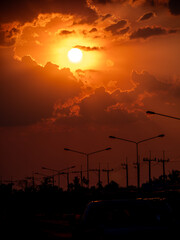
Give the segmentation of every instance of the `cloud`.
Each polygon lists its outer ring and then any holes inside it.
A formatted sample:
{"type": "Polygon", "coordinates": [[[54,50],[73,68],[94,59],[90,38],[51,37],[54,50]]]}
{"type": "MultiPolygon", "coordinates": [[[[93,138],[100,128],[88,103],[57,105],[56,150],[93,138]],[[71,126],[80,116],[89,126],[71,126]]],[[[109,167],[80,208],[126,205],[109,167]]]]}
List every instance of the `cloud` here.
{"type": "Polygon", "coordinates": [[[0,61],[1,67],[0,92],[1,90],[0,99],[0,116],[1,114],[0,123],[1,126],[8,126],[27,125],[34,124],[44,119],[51,118],[53,113],[54,106],[59,99],[62,103],[66,101],[71,97],[80,95],[81,89],[81,83],[78,83],[69,69],[63,69],[59,70],[57,65],[51,63],[47,63],[45,67],[41,67],[34,61],[30,57],[26,56],[20,61],[1,58],[0,61]]]}
{"type": "Polygon", "coordinates": [[[127,33],[128,32],[130,28],[128,27],[127,27],[123,29],[118,31],[117,34],[121,35],[122,33],[122,35],[127,33]]]}
{"type": "Polygon", "coordinates": [[[146,39],[153,36],[164,35],[165,35],[169,33],[174,33],[177,31],[175,30],[166,30],[165,28],[159,27],[143,27],[145,28],[140,28],[136,31],[135,31],[130,35],[130,39],[136,39],[141,38],[146,39]]]}
{"type": "Polygon", "coordinates": [[[91,33],[99,31],[96,29],[98,28],[93,28],[88,32],[91,33]]]}
{"type": "Polygon", "coordinates": [[[13,46],[15,44],[16,40],[16,38],[19,32],[20,32],[18,28],[13,27],[9,29],[4,30],[0,25],[0,46],[4,46],[6,47],[13,46]]]}
{"type": "Polygon", "coordinates": [[[107,15],[102,16],[102,21],[106,20],[106,19],[111,17],[113,15],[109,14],[105,14],[107,15]]]}
{"type": "Polygon", "coordinates": [[[133,71],[132,75],[132,79],[134,83],[136,86],[136,93],[141,93],[145,91],[149,92],[150,93],[157,93],[164,92],[168,91],[171,85],[160,81],[158,80],[152,75],[145,71],[141,73],[137,73],[136,71],[133,71]]]}
{"type": "Polygon", "coordinates": [[[78,81],[68,69],[63,69],[59,70],[58,66],[49,62],[43,68],[28,56],[24,57],[21,61],[7,59],[7,54],[2,58],[3,54],[1,54],[0,63],[2,68],[1,72],[0,87],[0,126],[6,126],[31,125],[49,119],[53,119],[55,124],[62,124],[68,128],[72,126],[81,126],[84,124],[94,125],[93,124],[101,126],[106,125],[112,126],[122,124],[133,123],[146,118],[144,112],[146,106],[150,107],[158,105],[162,98],[161,105],[165,105],[165,102],[174,103],[180,98],[180,86],[165,83],[159,80],[147,72],[138,73],[134,71],[132,75],[133,88],[125,92],[121,90],[119,86],[114,86],[109,93],[105,88],[111,80],[109,76],[106,83],[103,77],[101,84],[93,85],[84,81],[78,81]]]}
{"type": "Polygon", "coordinates": [[[93,3],[98,4],[104,4],[117,3],[123,3],[129,0],[92,0],[93,3]]]}
{"type": "Polygon", "coordinates": [[[167,109],[167,106],[170,106],[172,111],[172,105],[176,110],[180,102],[180,85],[178,84],[168,83],[161,81],[149,73],[144,71],[145,72],[139,73],[133,70],[132,76],[132,80],[134,84],[134,88],[130,90],[126,91],[122,91],[117,89],[110,93],[103,87],[97,88],[87,96],[83,98],[76,99],[73,101],[67,103],[69,104],[60,105],[56,112],[56,124],[61,124],[73,127],[86,125],[91,126],[102,126],[116,127],[120,125],[133,124],[139,122],[146,121],[147,117],[144,110],[153,108],[157,109],[157,106],[167,109]]]}
{"type": "Polygon", "coordinates": [[[91,2],[99,4],[103,4],[112,3],[114,1],[112,0],[94,0],[91,2]]]}
{"type": "Polygon", "coordinates": [[[105,28],[106,31],[110,31],[111,33],[115,35],[116,34],[118,34],[120,29],[124,28],[127,23],[127,21],[125,20],[121,20],[116,23],[109,26],[105,28]]]}
{"type": "Polygon", "coordinates": [[[95,21],[98,17],[96,12],[88,6],[86,1],[84,0],[75,0],[77,1],[71,0],[62,1],[56,0],[46,0],[42,1],[32,0],[25,0],[23,1],[19,0],[15,1],[11,0],[1,1],[0,16],[0,22],[3,23],[7,23],[17,21],[23,24],[26,22],[30,22],[34,20],[39,14],[50,13],[51,13],[74,14],[83,17],[85,22],[85,18],[87,23],[91,23],[95,21]]]}
{"type": "MultiPolygon", "coordinates": [[[[112,4],[118,4],[123,5],[121,4],[126,3],[126,7],[129,3],[130,6],[135,7],[142,7],[145,9],[149,8],[152,9],[156,9],[157,11],[163,8],[168,8],[171,14],[174,15],[179,15],[180,13],[180,1],[178,0],[92,0],[91,2],[95,5],[99,4],[103,5],[112,4]]],[[[146,16],[145,15],[143,20],[149,19],[149,18],[153,16],[149,13],[150,14],[146,16]]]]}
{"type": "MultiPolygon", "coordinates": [[[[119,98],[115,98],[115,95],[110,93],[106,92],[104,88],[100,86],[100,88],[95,89],[94,93],[91,94],[80,101],[74,105],[78,110],[78,114],[75,116],[71,114],[71,110],[73,105],[65,107],[66,108],[60,110],[60,117],[56,119],[56,124],[63,124],[67,123],[72,126],[77,125],[82,125],[86,124],[91,125],[101,125],[99,126],[107,125],[111,125],[111,126],[136,122],[139,118],[142,119],[142,112],[136,110],[132,111],[128,111],[119,98]]],[[[121,92],[118,93],[121,95],[121,92]]]]}
{"type": "Polygon", "coordinates": [[[153,17],[154,15],[154,13],[152,12],[148,12],[150,13],[147,13],[140,17],[139,21],[142,21],[147,20],[153,17]]]}
{"type": "Polygon", "coordinates": [[[175,15],[179,15],[180,13],[180,1],[178,0],[169,0],[169,4],[168,4],[170,12],[171,12],[171,14],[175,15]]]}
{"type": "Polygon", "coordinates": [[[78,45],[74,46],[74,48],[78,48],[85,51],[99,51],[105,48],[102,47],[98,47],[94,46],[95,47],[90,47],[78,45]]]}
{"type": "Polygon", "coordinates": [[[142,5],[143,6],[149,6],[156,9],[161,8],[161,7],[168,8],[171,14],[174,15],[179,15],[180,13],[180,1],[178,0],[147,0],[141,1],[137,0],[133,0],[133,2],[138,4],[138,3],[142,5]]]}
{"type": "Polygon", "coordinates": [[[159,111],[164,111],[161,109],[165,109],[165,111],[174,111],[176,112],[180,103],[180,84],[177,82],[167,82],[163,81],[163,78],[161,81],[152,75],[147,72],[138,73],[134,71],[132,75],[132,80],[135,84],[136,86],[132,92],[131,93],[134,97],[134,102],[136,103],[136,107],[143,109],[156,109],[159,111]]]}
{"type": "Polygon", "coordinates": [[[66,30],[61,30],[59,34],[60,35],[70,35],[74,33],[76,32],[73,30],[72,31],[66,30]]]}

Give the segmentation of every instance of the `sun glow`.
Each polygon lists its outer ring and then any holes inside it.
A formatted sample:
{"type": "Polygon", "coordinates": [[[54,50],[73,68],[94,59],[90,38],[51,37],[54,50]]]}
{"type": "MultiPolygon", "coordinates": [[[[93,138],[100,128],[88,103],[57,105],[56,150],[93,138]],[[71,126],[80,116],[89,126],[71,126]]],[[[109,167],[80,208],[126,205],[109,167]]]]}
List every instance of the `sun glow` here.
{"type": "Polygon", "coordinates": [[[74,63],[77,63],[81,61],[83,56],[83,55],[81,50],[77,48],[71,48],[73,49],[69,50],[68,55],[69,60],[74,63]]]}

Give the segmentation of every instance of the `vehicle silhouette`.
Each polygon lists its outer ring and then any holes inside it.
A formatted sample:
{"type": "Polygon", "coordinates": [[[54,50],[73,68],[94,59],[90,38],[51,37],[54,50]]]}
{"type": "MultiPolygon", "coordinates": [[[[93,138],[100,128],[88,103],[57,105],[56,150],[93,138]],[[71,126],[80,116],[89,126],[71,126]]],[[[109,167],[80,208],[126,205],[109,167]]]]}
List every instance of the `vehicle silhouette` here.
{"type": "Polygon", "coordinates": [[[75,227],[73,233],[73,239],[89,239],[93,240],[98,239],[112,239],[110,240],[119,239],[124,239],[124,237],[128,237],[129,240],[131,236],[132,237],[138,237],[138,239],[152,239],[152,237],[157,239],[164,237],[169,238],[173,236],[177,237],[176,233],[178,229],[177,225],[173,218],[172,212],[170,207],[166,201],[161,199],[128,199],[124,200],[111,200],[93,201],[88,204],[79,222],[75,227]]]}

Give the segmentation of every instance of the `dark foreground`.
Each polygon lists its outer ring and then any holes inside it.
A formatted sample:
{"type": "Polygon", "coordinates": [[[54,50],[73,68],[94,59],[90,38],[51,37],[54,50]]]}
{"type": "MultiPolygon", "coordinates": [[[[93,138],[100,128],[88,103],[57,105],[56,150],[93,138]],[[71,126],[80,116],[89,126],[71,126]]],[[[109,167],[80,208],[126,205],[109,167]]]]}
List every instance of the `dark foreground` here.
{"type": "Polygon", "coordinates": [[[68,239],[72,239],[72,227],[69,221],[65,219],[62,219],[62,217],[55,217],[39,216],[29,217],[29,219],[27,215],[27,217],[23,217],[21,220],[20,218],[4,219],[1,223],[1,232],[0,239],[4,240],[8,239],[39,239],[50,240],[61,239],[63,240],[68,239]]]}
{"type": "MultiPolygon", "coordinates": [[[[10,195],[1,197],[0,220],[0,239],[4,240],[15,239],[22,239],[26,240],[31,239],[53,240],[60,239],[58,240],[72,239],[72,234],[77,224],[77,219],[83,212],[88,202],[99,199],[117,199],[130,197],[134,199],[140,196],[135,193],[132,194],[122,193],[114,195],[85,194],[81,195],[77,194],[55,194],[51,193],[43,195],[39,195],[32,193],[25,194],[25,193],[10,195]]],[[[174,219],[179,219],[180,209],[180,195],[178,191],[174,193],[169,193],[159,197],[166,197],[173,210],[174,219]]],[[[76,239],[78,239],[78,235],[76,235],[76,239]]],[[[179,225],[178,229],[180,229],[179,225]]]]}

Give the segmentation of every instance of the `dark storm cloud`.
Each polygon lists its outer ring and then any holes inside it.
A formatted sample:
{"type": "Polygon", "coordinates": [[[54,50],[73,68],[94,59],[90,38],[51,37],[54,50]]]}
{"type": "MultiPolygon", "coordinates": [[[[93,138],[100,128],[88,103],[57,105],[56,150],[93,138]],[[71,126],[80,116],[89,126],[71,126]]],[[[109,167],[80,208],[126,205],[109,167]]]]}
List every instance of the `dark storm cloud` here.
{"type": "Polygon", "coordinates": [[[180,13],[180,1],[178,0],[169,0],[169,4],[168,4],[170,12],[174,15],[179,15],[180,13]]]}
{"type": "Polygon", "coordinates": [[[84,22],[85,22],[85,18],[87,23],[91,23],[97,19],[97,13],[92,9],[88,7],[86,1],[84,0],[75,0],[77,1],[71,0],[62,1],[56,0],[43,0],[45,1],[37,0],[15,0],[17,1],[11,0],[2,0],[1,2],[0,13],[0,22],[2,23],[6,23],[10,22],[17,21],[21,23],[29,22],[33,20],[41,13],[54,13],[71,14],[75,14],[80,16],[84,18],[84,22]]]}
{"type": "MultiPolygon", "coordinates": [[[[144,5],[152,7],[157,9],[158,7],[162,7],[169,8],[170,13],[173,15],[179,15],[180,13],[180,1],[178,0],[163,0],[165,1],[159,0],[147,0],[141,5],[144,5]]],[[[139,2],[137,1],[139,0],[135,1],[133,2],[139,2]]]]}
{"type": "Polygon", "coordinates": [[[95,4],[101,4],[105,5],[106,4],[111,4],[115,3],[124,4],[122,3],[126,2],[133,6],[137,4],[143,7],[147,8],[147,7],[149,8],[158,10],[158,8],[163,8],[161,7],[168,8],[171,14],[174,15],[179,15],[180,13],[180,1],[178,0],[144,0],[145,1],[137,0],[102,0],[93,0],[91,1],[95,4]]]}
{"type": "Polygon", "coordinates": [[[13,60],[5,59],[0,59],[1,70],[0,87],[0,126],[8,126],[27,125],[36,123],[44,119],[52,117],[53,109],[55,103],[60,99],[62,103],[71,97],[76,96],[80,93],[81,89],[81,84],[79,84],[73,76],[69,69],[65,69],[59,70],[57,65],[51,63],[47,63],[45,67],[41,67],[34,62],[30,57],[24,57],[21,62],[13,60]]]}
{"type": "Polygon", "coordinates": [[[123,28],[124,28],[124,27],[127,23],[127,21],[125,20],[121,20],[116,23],[109,26],[104,29],[107,31],[109,31],[113,34],[118,34],[118,31],[123,28]]]}
{"type": "Polygon", "coordinates": [[[154,13],[152,12],[148,12],[150,13],[147,13],[140,17],[139,21],[142,21],[147,20],[153,17],[154,15],[154,13]]]}
{"type": "Polygon", "coordinates": [[[130,39],[136,39],[141,38],[146,39],[153,36],[164,35],[170,33],[168,34],[173,33],[177,32],[175,31],[177,30],[167,30],[163,28],[159,27],[147,27],[143,28],[139,28],[137,31],[135,31],[130,35],[130,39]]]}

